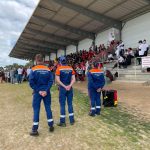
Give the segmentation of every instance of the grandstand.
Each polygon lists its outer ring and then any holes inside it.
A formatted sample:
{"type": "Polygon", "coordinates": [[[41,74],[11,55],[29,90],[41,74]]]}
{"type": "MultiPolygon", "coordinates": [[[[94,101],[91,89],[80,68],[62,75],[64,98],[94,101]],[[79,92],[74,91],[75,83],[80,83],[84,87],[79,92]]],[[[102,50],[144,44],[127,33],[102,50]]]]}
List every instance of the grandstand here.
{"type": "MultiPolygon", "coordinates": [[[[150,43],[150,37],[149,39],[150,32],[149,28],[150,24],[150,0],[105,0],[101,1],[93,0],[41,0],[38,5],[26,26],[19,38],[16,44],[9,55],[9,56],[21,59],[32,60],[36,53],[43,53],[45,61],[49,61],[59,57],[67,54],[76,52],[84,49],[89,50],[89,47],[102,44],[108,45],[112,40],[122,40],[125,44],[125,48],[131,47],[136,49],[138,40],[147,39],[147,43],[150,43]]],[[[141,73],[141,67],[132,66],[125,71],[120,69],[119,71],[120,79],[139,80],[148,80],[150,76],[148,73],[141,73]]],[[[110,68],[110,65],[106,65],[106,67],[110,68]]]]}

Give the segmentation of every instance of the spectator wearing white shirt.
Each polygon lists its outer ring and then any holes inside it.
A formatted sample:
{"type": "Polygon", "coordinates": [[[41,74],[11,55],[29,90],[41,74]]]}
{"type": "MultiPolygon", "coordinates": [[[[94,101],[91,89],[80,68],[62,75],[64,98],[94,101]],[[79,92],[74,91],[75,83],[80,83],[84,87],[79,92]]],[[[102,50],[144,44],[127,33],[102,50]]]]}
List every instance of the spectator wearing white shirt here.
{"type": "Polygon", "coordinates": [[[113,55],[109,52],[108,51],[108,56],[107,57],[108,61],[110,61],[114,60],[114,59],[113,55]]]}
{"type": "Polygon", "coordinates": [[[31,71],[31,67],[30,66],[27,70],[27,80],[29,77],[29,75],[31,71]]]}
{"type": "Polygon", "coordinates": [[[120,47],[118,42],[115,53],[117,58],[119,58],[120,54],[120,47]]]}
{"type": "Polygon", "coordinates": [[[145,50],[143,44],[142,40],[140,40],[139,43],[138,51],[140,59],[139,57],[138,60],[140,66],[141,64],[141,57],[145,56],[144,55],[145,50]]]}
{"type": "Polygon", "coordinates": [[[143,43],[144,55],[145,56],[147,56],[148,55],[149,45],[147,44],[145,39],[144,38],[143,43]]]}
{"type": "Polygon", "coordinates": [[[124,67],[122,68],[127,68],[127,65],[125,59],[121,56],[119,56],[118,61],[115,65],[114,63],[114,67],[112,69],[116,68],[118,65],[119,63],[119,68],[124,67]]]}
{"type": "Polygon", "coordinates": [[[17,79],[18,83],[22,84],[21,83],[22,79],[23,68],[21,67],[19,67],[17,71],[18,71],[18,75],[17,79]]]}

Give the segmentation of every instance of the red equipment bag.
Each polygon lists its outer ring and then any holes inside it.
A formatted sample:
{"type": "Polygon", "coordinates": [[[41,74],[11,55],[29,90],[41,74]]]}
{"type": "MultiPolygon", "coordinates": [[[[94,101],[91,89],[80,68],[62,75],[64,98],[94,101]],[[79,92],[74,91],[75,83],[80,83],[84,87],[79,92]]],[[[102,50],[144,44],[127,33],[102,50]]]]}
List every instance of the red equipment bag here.
{"type": "Polygon", "coordinates": [[[118,103],[117,94],[117,90],[104,90],[102,91],[103,103],[104,107],[116,107],[118,103]]]}

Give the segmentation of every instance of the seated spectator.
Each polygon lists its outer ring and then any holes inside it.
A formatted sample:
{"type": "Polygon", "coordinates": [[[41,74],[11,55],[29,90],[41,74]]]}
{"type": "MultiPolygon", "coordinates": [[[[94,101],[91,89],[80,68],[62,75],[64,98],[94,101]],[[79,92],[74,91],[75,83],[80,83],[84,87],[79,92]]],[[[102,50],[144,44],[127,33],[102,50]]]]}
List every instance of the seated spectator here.
{"type": "Polygon", "coordinates": [[[108,53],[107,60],[110,61],[114,60],[114,56],[109,52],[108,53]]]}
{"type": "Polygon", "coordinates": [[[121,56],[119,56],[118,61],[114,66],[112,69],[116,68],[119,64],[119,68],[123,68],[121,67],[126,68],[127,68],[127,65],[125,59],[121,56]]]}
{"type": "Polygon", "coordinates": [[[132,49],[133,48],[128,48],[128,55],[132,58],[134,58],[134,53],[132,49]]]}

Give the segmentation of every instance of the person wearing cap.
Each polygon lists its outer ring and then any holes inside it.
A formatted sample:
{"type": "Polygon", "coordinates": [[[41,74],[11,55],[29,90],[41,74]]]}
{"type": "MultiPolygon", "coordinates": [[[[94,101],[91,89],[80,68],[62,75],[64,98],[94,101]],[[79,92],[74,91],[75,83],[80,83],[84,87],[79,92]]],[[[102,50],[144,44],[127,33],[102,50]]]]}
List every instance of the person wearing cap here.
{"type": "Polygon", "coordinates": [[[72,86],[75,82],[75,73],[72,67],[68,66],[66,63],[66,58],[62,56],[61,58],[60,56],[60,60],[61,66],[57,68],[56,73],[56,80],[59,85],[59,94],[60,110],[60,122],[56,125],[63,127],[67,126],[66,125],[65,119],[66,115],[65,110],[66,98],[67,100],[68,108],[70,124],[73,125],[75,121],[74,118],[73,103],[72,105],[73,97],[73,90],[72,86]]]}
{"type": "Polygon", "coordinates": [[[30,86],[33,90],[33,100],[32,104],[33,110],[33,123],[32,130],[30,133],[31,136],[36,136],[40,134],[38,134],[39,118],[40,108],[41,100],[43,99],[44,104],[46,112],[48,125],[49,127],[49,131],[52,132],[54,131],[53,122],[53,120],[51,108],[51,98],[50,89],[52,86],[53,82],[53,78],[52,74],[47,66],[45,66],[43,62],[43,58],[41,54],[37,54],[35,58],[35,60],[37,65],[32,68],[30,73],[29,76],[29,84],[30,86]]]}
{"type": "Polygon", "coordinates": [[[92,67],[91,71],[90,69],[87,75],[88,79],[88,90],[90,98],[90,106],[91,106],[89,114],[91,116],[100,115],[101,107],[101,101],[100,97],[101,95],[101,91],[105,84],[105,80],[103,71],[100,69],[98,69],[98,64],[97,62],[93,62],[92,67]]]}

